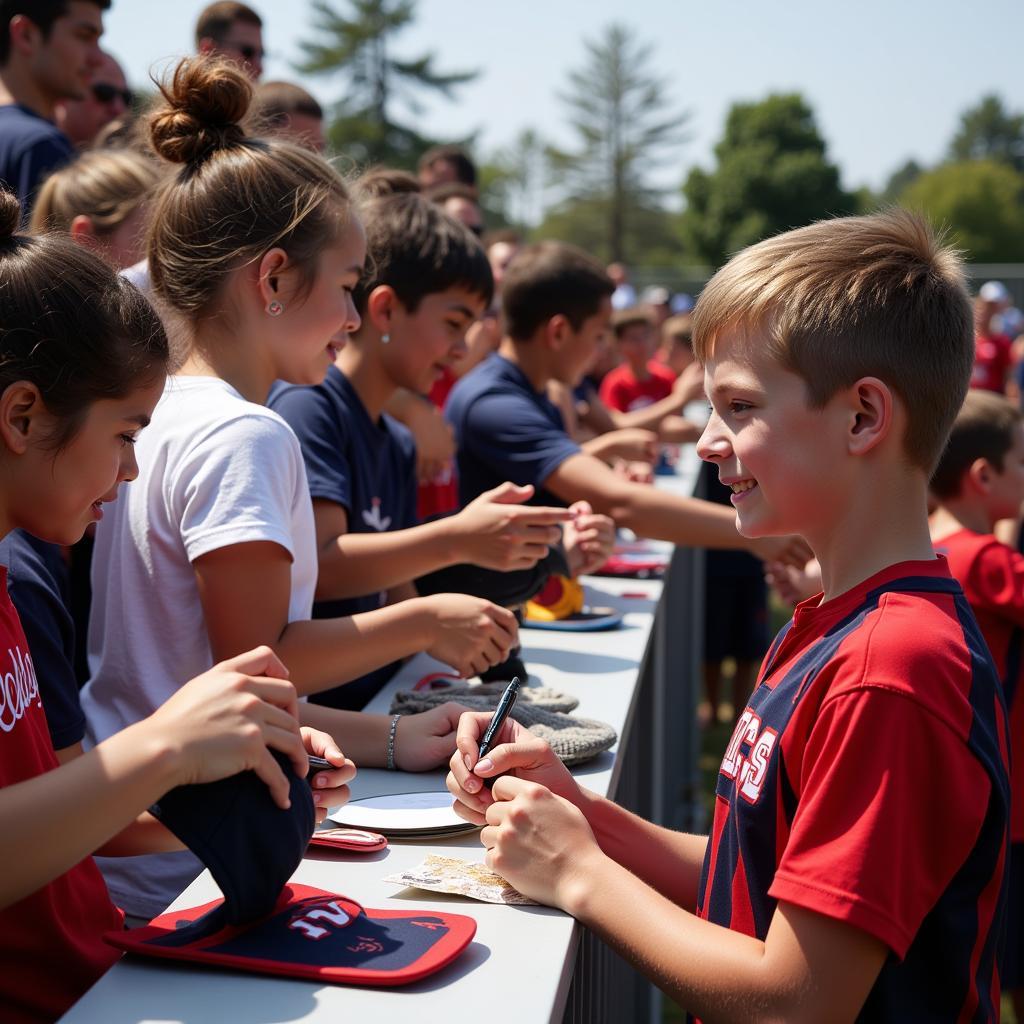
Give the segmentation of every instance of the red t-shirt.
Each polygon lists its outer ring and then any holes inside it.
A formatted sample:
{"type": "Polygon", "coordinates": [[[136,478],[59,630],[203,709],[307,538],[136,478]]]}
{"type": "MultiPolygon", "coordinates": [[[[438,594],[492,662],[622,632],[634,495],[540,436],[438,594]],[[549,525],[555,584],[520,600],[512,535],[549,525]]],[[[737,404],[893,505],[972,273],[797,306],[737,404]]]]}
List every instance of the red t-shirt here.
{"type": "Polygon", "coordinates": [[[607,373],[600,386],[600,396],[606,405],[621,412],[627,412],[646,407],[669,396],[672,392],[675,380],[675,376],[670,369],[653,359],[646,365],[650,376],[645,380],[638,380],[629,365],[624,362],[607,373]]]}
{"type": "Polygon", "coordinates": [[[1011,810],[1010,833],[1012,842],[1024,842],[1024,699],[1020,692],[1024,642],[1024,557],[992,535],[962,529],[936,542],[935,550],[945,555],[951,572],[961,585],[974,613],[1003,683],[1009,716],[1011,743],[1011,810]]]}
{"type": "MultiPolygon", "coordinates": [[[[417,495],[417,515],[421,521],[440,515],[446,515],[459,510],[458,483],[453,462],[434,479],[419,484],[417,495]]],[[[449,393],[458,379],[449,367],[444,366],[442,375],[434,382],[428,395],[432,403],[439,409],[443,409],[449,393]]]]}
{"type": "Polygon", "coordinates": [[[972,373],[971,387],[1000,393],[1004,392],[1008,372],[1012,364],[1012,342],[1007,336],[1000,334],[977,335],[975,339],[975,360],[972,373]]]}
{"type": "MultiPolygon", "coordinates": [[[[121,955],[101,939],[104,931],[122,927],[123,916],[110,900],[103,878],[91,857],[86,859],[31,895],[0,912],[0,1017],[5,1023],[51,1021],[61,1016],[121,955]]],[[[6,568],[0,568],[0,787],[30,779],[58,767],[50,739],[31,657],[18,616],[7,594],[6,568]]]]}
{"type": "Polygon", "coordinates": [[[779,899],[844,922],[875,936],[891,949],[858,1019],[903,1021],[912,1006],[933,1021],[999,1020],[999,992],[994,952],[1004,919],[1003,875],[1008,843],[1008,735],[1000,682],[961,589],[941,560],[896,564],[819,608],[815,599],[801,604],[766,656],[757,685],[727,748],[718,777],[714,823],[701,880],[698,907],[700,917],[764,940],[779,899]]]}

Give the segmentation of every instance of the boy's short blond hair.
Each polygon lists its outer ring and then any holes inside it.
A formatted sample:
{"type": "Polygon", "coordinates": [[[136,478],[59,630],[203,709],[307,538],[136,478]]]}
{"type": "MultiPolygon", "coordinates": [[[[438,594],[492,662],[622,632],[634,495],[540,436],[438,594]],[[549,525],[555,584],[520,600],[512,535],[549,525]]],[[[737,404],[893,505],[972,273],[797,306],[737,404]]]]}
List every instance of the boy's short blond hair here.
{"type": "Polygon", "coordinates": [[[821,221],[768,239],[743,250],[717,272],[702,292],[694,312],[694,352],[702,363],[712,354],[717,336],[735,330],[749,338],[759,332],[771,357],[805,380],[810,406],[821,409],[836,393],[864,376],[875,376],[890,386],[906,406],[908,423],[904,444],[910,462],[931,474],[967,391],[974,357],[973,316],[958,254],[935,235],[925,217],[896,207],[878,214],[821,221]]]}

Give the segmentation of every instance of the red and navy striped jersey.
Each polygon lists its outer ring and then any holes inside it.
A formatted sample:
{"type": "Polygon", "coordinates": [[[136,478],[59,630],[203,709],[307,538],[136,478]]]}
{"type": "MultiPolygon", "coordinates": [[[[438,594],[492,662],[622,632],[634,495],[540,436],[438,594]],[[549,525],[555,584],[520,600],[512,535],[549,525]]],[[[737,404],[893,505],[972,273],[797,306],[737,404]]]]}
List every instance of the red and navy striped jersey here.
{"type": "Polygon", "coordinates": [[[961,585],[991,654],[1002,683],[1008,711],[1011,742],[1011,803],[1010,830],[1011,842],[1024,842],[1024,700],[1020,696],[1019,684],[1024,660],[1024,557],[992,535],[962,529],[936,542],[935,550],[946,557],[950,572],[961,585]]]}
{"type": "Polygon", "coordinates": [[[997,1021],[999,1016],[998,953],[1005,902],[1004,865],[1007,853],[1009,804],[1007,719],[999,678],[962,590],[940,560],[893,565],[842,596],[818,606],[815,599],[801,604],[766,656],[757,685],[726,750],[718,778],[715,815],[699,891],[698,916],[763,940],[780,899],[848,923],[883,941],[891,950],[858,1018],[865,1021],[997,1021]]]}

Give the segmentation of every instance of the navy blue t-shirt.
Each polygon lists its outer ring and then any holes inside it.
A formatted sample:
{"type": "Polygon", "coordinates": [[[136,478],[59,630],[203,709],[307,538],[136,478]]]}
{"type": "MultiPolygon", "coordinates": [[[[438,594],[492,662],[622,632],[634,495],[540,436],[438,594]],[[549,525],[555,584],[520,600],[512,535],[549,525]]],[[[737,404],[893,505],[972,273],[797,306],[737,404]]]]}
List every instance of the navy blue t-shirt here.
{"type": "Polygon", "coordinates": [[[482,493],[507,481],[522,485],[532,484],[536,489],[530,504],[565,507],[566,503],[542,487],[543,482],[561,463],[582,451],[566,432],[561,413],[545,394],[534,390],[526,375],[508,359],[496,354],[490,356],[456,383],[445,406],[445,416],[454,429],[457,451],[460,503],[463,507],[482,493]]]}
{"type": "Polygon", "coordinates": [[[68,604],[69,589],[67,568],[58,546],[40,540],[20,530],[14,530],[0,542],[0,563],[8,567],[7,580],[8,592],[21,620],[29,648],[54,749],[59,750],[81,741],[85,731],[85,717],[81,707],[74,665],[75,649],[75,632],[68,604]]]}
{"type": "MultiPolygon", "coordinates": [[[[311,387],[275,384],[268,404],[291,425],[300,442],[312,498],[335,502],[346,509],[350,534],[401,530],[416,525],[416,495],[415,446],[409,430],[385,414],[374,423],[346,375],[332,365],[323,384],[311,387]]],[[[397,662],[356,680],[312,697],[313,702],[360,711],[398,668],[397,662]]],[[[315,602],[313,613],[315,618],[336,618],[381,607],[387,595],[380,592],[359,597],[315,602]]]]}
{"type": "Polygon", "coordinates": [[[71,161],[75,154],[69,139],[52,123],[25,106],[14,104],[0,106],[0,180],[16,194],[22,206],[23,215],[27,218],[39,186],[51,172],[71,161]]]}

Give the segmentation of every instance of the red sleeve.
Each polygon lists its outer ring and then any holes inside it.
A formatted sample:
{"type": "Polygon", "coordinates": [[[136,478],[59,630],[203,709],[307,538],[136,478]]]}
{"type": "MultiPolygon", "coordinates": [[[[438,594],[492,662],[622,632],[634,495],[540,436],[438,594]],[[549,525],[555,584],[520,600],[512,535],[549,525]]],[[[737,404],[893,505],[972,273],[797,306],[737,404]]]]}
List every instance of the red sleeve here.
{"type": "Polygon", "coordinates": [[[986,772],[951,726],[904,694],[874,686],[842,693],[824,703],[808,737],[799,780],[792,780],[801,797],[769,895],[850,924],[880,939],[902,959],[922,922],[963,863],[976,840],[985,814],[990,783],[986,772]]]}
{"type": "Polygon", "coordinates": [[[972,608],[979,609],[983,608],[1024,627],[1024,557],[1008,546],[995,539],[977,552],[966,578],[962,583],[967,598],[972,608]]]}
{"type": "Polygon", "coordinates": [[[621,412],[628,411],[628,396],[623,382],[614,369],[608,373],[602,381],[599,393],[602,400],[607,406],[621,412]]]}

